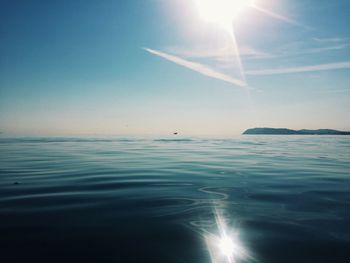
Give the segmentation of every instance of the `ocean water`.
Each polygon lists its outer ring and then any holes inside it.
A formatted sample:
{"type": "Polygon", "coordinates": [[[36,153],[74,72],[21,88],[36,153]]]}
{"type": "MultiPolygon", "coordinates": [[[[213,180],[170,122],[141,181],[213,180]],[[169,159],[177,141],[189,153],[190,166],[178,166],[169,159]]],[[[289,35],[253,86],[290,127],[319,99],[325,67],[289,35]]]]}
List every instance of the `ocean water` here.
{"type": "Polygon", "coordinates": [[[270,263],[307,262],[350,262],[350,136],[242,136],[226,139],[181,138],[175,136],[167,139],[73,138],[0,138],[0,262],[177,262],[185,263],[252,262],[270,263]],[[226,238],[230,241],[221,243],[226,238]]]}

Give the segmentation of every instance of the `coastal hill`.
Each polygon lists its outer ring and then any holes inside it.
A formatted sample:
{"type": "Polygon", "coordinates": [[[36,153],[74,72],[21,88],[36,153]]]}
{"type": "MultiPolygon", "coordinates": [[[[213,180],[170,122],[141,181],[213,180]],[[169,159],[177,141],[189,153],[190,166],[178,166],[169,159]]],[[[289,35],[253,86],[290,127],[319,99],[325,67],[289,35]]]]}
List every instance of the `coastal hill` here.
{"type": "Polygon", "coordinates": [[[242,134],[245,135],[350,135],[350,132],[346,131],[341,131],[329,129],[307,130],[309,129],[295,130],[284,128],[250,128],[252,129],[248,129],[242,134]]]}

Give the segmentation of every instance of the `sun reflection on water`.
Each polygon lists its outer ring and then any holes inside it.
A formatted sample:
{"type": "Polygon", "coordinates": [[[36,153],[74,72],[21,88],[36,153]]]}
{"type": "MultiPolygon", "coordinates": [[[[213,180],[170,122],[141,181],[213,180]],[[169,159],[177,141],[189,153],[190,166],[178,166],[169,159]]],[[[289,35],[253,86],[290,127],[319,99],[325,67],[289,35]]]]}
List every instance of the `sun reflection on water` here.
{"type": "Polygon", "coordinates": [[[211,233],[209,232],[204,235],[204,239],[208,250],[210,255],[211,263],[236,263],[244,261],[250,258],[249,253],[243,245],[240,239],[240,234],[238,229],[230,228],[227,224],[222,212],[215,210],[215,217],[216,229],[217,227],[216,233],[211,233]]]}

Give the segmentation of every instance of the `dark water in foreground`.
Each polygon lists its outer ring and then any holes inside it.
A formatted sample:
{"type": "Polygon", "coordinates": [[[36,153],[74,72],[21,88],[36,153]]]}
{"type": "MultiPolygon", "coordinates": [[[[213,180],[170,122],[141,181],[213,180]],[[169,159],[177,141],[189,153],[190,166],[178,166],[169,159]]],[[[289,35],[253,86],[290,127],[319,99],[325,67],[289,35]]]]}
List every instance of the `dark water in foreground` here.
{"type": "Polygon", "coordinates": [[[227,140],[201,139],[186,140],[58,139],[0,139],[0,262],[187,262],[194,263],[229,262],[227,257],[223,255],[219,244],[209,244],[205,240],[208,235],[220,236],[217,217],[226,223],[226,232],[233,235],[234,251],[231,262],[293,263],[298,262],[350,262],[350,137],[286,136],[246,136],[227,140]],[[208,251],[218,251],[215,259],[208,251]]]}

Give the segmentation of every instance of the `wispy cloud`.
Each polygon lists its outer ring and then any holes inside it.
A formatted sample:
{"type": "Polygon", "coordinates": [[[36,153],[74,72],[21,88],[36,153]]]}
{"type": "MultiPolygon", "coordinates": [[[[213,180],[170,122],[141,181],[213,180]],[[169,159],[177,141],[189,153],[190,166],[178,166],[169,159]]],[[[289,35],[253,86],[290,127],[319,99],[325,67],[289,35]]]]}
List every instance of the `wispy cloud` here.
{"type": "Polygon", "coordinates": [[[221,66],[226,66],[227,62],[231,62],[236,57],[241,57],[244,59],[274,59],[284,57],[305,55],[344,50],[350,47],[350,41],[345,38],[327,38],[323,39],[317,38],[312,38],[305,40],[300,40],[288,43],[279,47],[275,48],[273,53],[269,53],[246,45],[240,45],[238,48],[239,53],[229,45],[222,44],[222,46],[215,46],[205,45],[205,44],[192,47],[182,47],[175,46],[166,48],[166,52],[188,59],[212,59],[212,60],[224,64],[221,66]]]}
{"type": "Polygon", "coordinates": [[[250,75],[268,75],[287,74],[296,73],[309,72],[324,71],[328,70],[345,69],[350,69],[350,61],[347,61],[343,62],[326,64],[322,64],[310,66],[295,67],[285,68],[269,69],[255,70],[251,70],[245,71],[245,74],[250,75]]]}
{"type": "Polygon", "coordinates": [[[329,51],[341,50],[346,49],[350,47],[350,44],[349,39],[345,38],[313,38],[313,41],[318,44],[319,47],[312,48],[310,49],[306,49],[304,53],[319,53],[329,51]]]}
{"type": "Polygon", "coordinates": [[[336,37],[330,38],[318,38],[316,37],[312,39],[315,41],[321,43],[341,43],[348,42],[349,39],[347,38],[336,37]]]}
{"type": "Polygon", "coordinates": [[[228,46],[223,45],[222,47],[217,47],[205,46],[188,48],[176,47],[171,47],[167,48],[168,52],[178,55],[182,57],[191,58],[201,58],[221,60],[222,58],[233,57],[241,56],[249,58],[265,58],[271,56],[264,52],[251,47],[245,46],[241,46],[237,49],[239,49],[239,55],[234,48],[230,45],[226,45],[228,46]]]}
{"type": "Polygon", "coordinates": [[[338,44],[340,45],[335,45],[323,47],[310,49],[304,51],[303,53],[301,52],[299,53],[304,54],[320,53],[322,52],[329,51],[340,50],[348,48],[350,45],[350,44],[338,44]]]}
{"type": "Polygon", "coordinates": [[[292,19],[273,12],[269,10],[268,10],[256,5],[252,6],[257,10],[269,16],[278,20],[280,20],[290,24],[304,28],[305,29],[312,30],[314,29],[310,27],[302,24],[292,19]]]}
{"type": "Polygon", "coordinates": [[[313,39],[302,40],[291,42],[284,45],[280,47],[275,50],[275,57],[297,56],[300,55],[313,54],[334,51],[338,51],[346,49],[350,47],[350,43],[347,39],[335,38],[329,39],[325,39],[311,38],[313,39]]]}
{"type": "Polygon", "coordinates": [[[163,58],[174,63],[189,69],[206,76],[224,81],[240,87],[245,87],[248,85],[242,80],[236,79],[230,76],[215,70],[202,64],[189,61],[179,57],[156,50],[148,48],[143,49],[152,54],[163,58]]]}

